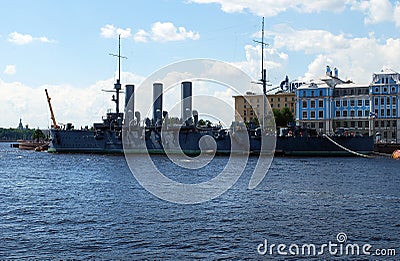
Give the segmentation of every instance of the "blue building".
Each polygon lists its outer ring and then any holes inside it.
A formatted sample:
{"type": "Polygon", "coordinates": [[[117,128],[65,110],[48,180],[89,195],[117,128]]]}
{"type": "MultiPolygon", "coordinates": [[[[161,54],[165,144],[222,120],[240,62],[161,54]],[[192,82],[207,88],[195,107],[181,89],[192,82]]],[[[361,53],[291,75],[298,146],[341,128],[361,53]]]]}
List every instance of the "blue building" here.
{"type": "Polygon", "coordinates": [[[396,142],[400,141],[399,97],[400,93],[400,74],[390,69],[383,69],[381,72],[373,74],[373,78],[370,87],[370,92],[371,114],[370,123],[372,126],[371,133],[378,135],[376,139],[381,139],[382,142],[396,142]]]}
{"type": "Polygon", "coordinates": [[[333,75],[329,67],[327,67],[327,73],[318,81],[313,81],[308,84],[303,85],[296,90],[296,121],[298,125],[314,128],[321,133],[333,134],[339,132],[345,132],[362,135],[375,135],[384,142],[397,142],[400,138],[399,100],[400,92],[400,77],[399,73],[387,69],[373,75],[373,80],[371,84],[367,85],[359,85],[349,81],[344,81],[338,78],[338,72],[336,68],[333,75]]]}
{"type": "Polygon", "coordinates": [[[319,81],[312,81],[308,84],[301,85],[296,91],[297,104],[296,105],[296,120],[297,124],[305,127],[314,128],[321,133],[334,133],[334,125],[335,115],[333,99],[334,99],[334,88],[340,84],[347,84],[338,77],[338,71],[335,67],[333,76],[329,66],[327,66],[326,73],[319,81]]]}
{"type": "Polygon", "coordinates": [[[297,100],[296,107],[296,120],[299,125],[305,126],[316,129],[320,132],[324,133],[331,132],[328,130],[332,129],[331,123],[332,117],[332,109],[331,102],[333,89],[325,82],[321,81],[319,82],[312,82],[308,85],[303,85],[296,90],[296,96],[297,100]]]}

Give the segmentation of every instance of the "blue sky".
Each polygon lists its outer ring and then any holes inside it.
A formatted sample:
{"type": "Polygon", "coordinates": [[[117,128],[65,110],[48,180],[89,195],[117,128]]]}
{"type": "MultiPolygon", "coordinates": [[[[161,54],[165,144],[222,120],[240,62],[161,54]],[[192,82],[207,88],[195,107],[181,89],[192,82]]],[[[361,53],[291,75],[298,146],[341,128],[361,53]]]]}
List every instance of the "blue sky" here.
{"type": "MultiPolygon", "coordinates": [[[[259,40],[262,16],[265,16],[266,41],[269,45],[266,56],[269,80],[276,86],[287,75],[292,79],[315,79],[324,73],[324,67],[328,64],[339,69],[342,78],[368,84],[373,74],[385,67],[400,71],[400,4],[396,1],[381,0],[363,1],[354,0],[306,1],[239,0],[145,1],[30,1],[2,1],[0,12],[1,21],[0,32],[0,106],[3,116],[0,122],[1,127],[17,127],[20,118],[32,127],[46,128],[50,124],[44,89],[49,89],[57,119],[62,123],[73,122],[77,125],[89,125],[94,121],[98,121],[110,107],[109,94],[101,94],[101,89],[112,87],[117,67],[117,60],[107,54],[117,52],[117,34],[122,35],[122,54],[129,58],[122,63],[123,83],[139,84],[144,78],[161,67],[180,60],[195,58],[208,58],[224,61],[239,67],[255,79],[259,78],[260,48],[252,40],[259,40]]],[[[231,99],[231,93],[226,92],[226,99],[231,99]]]]}

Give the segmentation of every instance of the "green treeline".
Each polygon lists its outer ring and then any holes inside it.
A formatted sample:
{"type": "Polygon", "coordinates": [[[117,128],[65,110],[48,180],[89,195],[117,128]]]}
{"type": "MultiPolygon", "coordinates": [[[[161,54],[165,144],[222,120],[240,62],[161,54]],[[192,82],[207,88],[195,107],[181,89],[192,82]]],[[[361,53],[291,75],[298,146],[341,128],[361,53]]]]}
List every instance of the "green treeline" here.
{"type": "Polygon", "coordinates": [[[0,140],[4,141],[19,140],[31,140],[33,135],[35,132],[35,130],[33,129],[24,129],[24,130],[9,128],[10,129],[0,128],[0,140]]]}

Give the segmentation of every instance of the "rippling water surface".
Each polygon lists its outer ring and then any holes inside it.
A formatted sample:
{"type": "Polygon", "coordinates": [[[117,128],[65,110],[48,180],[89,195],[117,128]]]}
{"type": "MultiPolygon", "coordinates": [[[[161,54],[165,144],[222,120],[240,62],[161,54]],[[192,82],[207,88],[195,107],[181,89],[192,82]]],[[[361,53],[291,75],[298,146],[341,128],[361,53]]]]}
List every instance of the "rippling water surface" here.
{"type": "MultiPolygon", "coordinates": [[[[141,187],[130,172],[124,157],[118,156],[41,153],[10,148],[9,143],[0,143],[0,258],[76,259],[186,259],[203,258],[252,259],[269,258],[273,256],[259,256],[256,247],[267,239],[269,244],[314,244],[318,246],[329,241],[336,242],[338,232],[346,233],[348,243],[370,244],[375,248],[395,248],[400,257],[400,161],[379,157],[374,159],[354,158],[275,158],[265,179],[255,190],[246,189],[257,158],[250,158],[247,168],[235,186],[221,196],[211,201],[195,205],[179,205],[158,199],[141,187]]],[[[226,158],[218,157],[213,160],[212,165],[199,171],[179,170],[163,156],[153,157],[155,164],[178,180],[199,182],[214,177],[226,162],[226,158]]],[[[273,257],[287,259],[275,251],[273,257]]],[[[354,256],[347,256],[342,259],[361,259],[354,256]]]]}

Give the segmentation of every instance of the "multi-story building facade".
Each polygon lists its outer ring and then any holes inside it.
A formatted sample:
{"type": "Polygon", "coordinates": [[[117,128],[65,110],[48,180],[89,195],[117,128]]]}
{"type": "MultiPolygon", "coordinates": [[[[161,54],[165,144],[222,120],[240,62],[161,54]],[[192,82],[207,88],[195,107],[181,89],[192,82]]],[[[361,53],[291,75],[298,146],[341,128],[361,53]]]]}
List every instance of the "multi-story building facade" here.
{"type": "Polygon", "coordinates": [[[391,70],[385,70],[374,74],[372,83],[368,85],[361,85],[355,84],[349,81],[345,82],[341,80],[335,75],[328,74],[319,81],[315,82],[299,87],[296,91],[296,121],[298,125],[314,128],[321,133],[334,133],[340,130],[344,130],[350,133],[365,135],[375,135],[384,142],[397,142],[400,138],[399,98],[400,92],[400,74],[391,70]]]}
{"type": "Polygon", "coordinates": [[[321,132],[328,132],[332,127],[332,108],[331,104],[332,96],[332,88],[325,82],[322,81],[318,82],[312,82],[311,84],[302,86],[296,90],[297,101],[296,106],[296,123],[299,125],[317,129],[321,132]]]}
{"type": "Polygon", "coordinates": [[[333,130],[344,129],[348,129],[358,134],[367,135],[370,133],[369,129],[370,106],[369,89],[370,89],[368,85],[359,85],[352,83],[343,83],[335,86],[333,93],[332,105],[333,109],[333,119],[334,121],[333,130]]]}
{"type": "Polygon", "coordinates": [[[290,109],[290,110],[295,116],[296,102],[296,97],[294,92],[278,92],[280,93],[273,94],[269,94],[268,93],[267,98],[272,109],[281,109],[286,107],[290,109]]]}
{"type": "Polygon", "coordinates": [[[380,139],[384,142],[400,142],[400,114],[399,109],[400,87],[400,74],[390,69],[385,69],[378,73],[374,73],[371,85],[370,86],[370,93],[371,115],[369,122],[370,126],[372,126],[371,133],[378,135],[376,139],[380,139]]]}
{"type": "Polygon", "coordinates": [[[251,92],[246,92],[246,94],[244,95],[237,95],[233,96],[234,100],[235,108],[235,121],[238,122],[249,122],[257,118],[258,115],[261,115],[262,111],[263,102],[263,98],[262,94],[258,94],[251,92]]]}
{"type": "MultiPolygon", "coordinates": [[[[238,121],[249,122],[262,117],[263,99],[263,94],[258,94],[251,92],[246,92],[246,95],[239,95],[233,96],[235,105],[235,121],[240,122],[238,121]]],[[[287,106],[292,112],[295,116],[296,102],[296,97],[294,92],[281,92],[274,94],[268,94],[267,98],[271,108],[281,109],[287,106]]]]}

